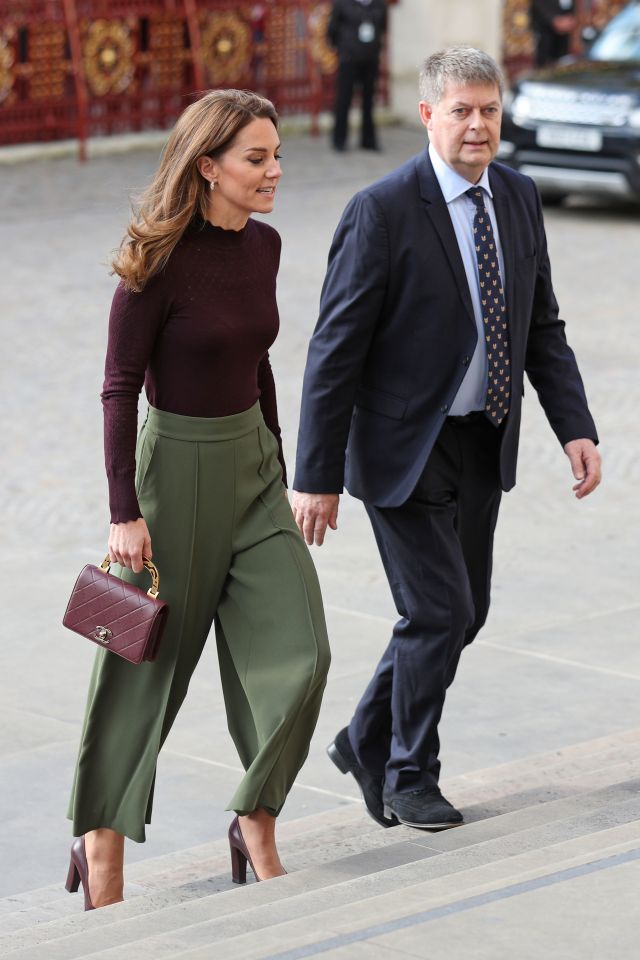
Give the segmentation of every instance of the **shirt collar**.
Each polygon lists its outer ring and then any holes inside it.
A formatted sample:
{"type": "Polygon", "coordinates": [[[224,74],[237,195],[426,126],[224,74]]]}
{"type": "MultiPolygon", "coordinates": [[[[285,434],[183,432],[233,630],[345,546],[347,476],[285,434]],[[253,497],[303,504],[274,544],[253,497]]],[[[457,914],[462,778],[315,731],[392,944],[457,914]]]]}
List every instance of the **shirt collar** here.
{"type": "Polygon", "coordinates": [[[428,150],[435,174],[447,205],[467,192],[469,188],[474,186],[483,188],[489,196],[494,197],[489,183],[488,166],[484,171],[478,183],[473,185],[452,168],[442,159],[433,146],[429,144],[428,150]]]}

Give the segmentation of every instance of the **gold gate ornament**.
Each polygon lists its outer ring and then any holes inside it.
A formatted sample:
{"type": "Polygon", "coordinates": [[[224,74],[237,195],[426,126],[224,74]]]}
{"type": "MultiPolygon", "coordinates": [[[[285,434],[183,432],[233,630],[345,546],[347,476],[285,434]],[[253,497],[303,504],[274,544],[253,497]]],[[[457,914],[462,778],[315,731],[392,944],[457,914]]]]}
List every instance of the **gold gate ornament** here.
{"type": "Polygon", "coordinates": [[[202,50],[202,57],[208,78],[212,86],[234,83],[249,72],[251,60],[251,31],[248,25],[233,12],[212,13],[207,17],[201,34],[202,50]]]}
{"type": "Polygon", "coordinates": [[[85,71],[88,85],[94,95],[118,94],[126,90],[131,84],[135,70],[133,59],[134,51],[134,44],[129,27],[122,21],[97,20],[89,24],[85,35],[83,48],[85,71]]]}
{"type": "Polygon", "coordinates": [[[7,99],[12,89],[14,81],[14,75],[12,69],[14,62],[14,55],[12,47],[8,41],[6,35],[0,33],[0,103],[7,99]]]}
{"type": "Polygon", "coordinates": [[[323,74],[333,74],[337,70],[338,60],[335,50],[329,45],[326,35],[331,8],[329,3],[324,2],[315,6],[310,13],[308,20],[311,56],[323,74]]]}

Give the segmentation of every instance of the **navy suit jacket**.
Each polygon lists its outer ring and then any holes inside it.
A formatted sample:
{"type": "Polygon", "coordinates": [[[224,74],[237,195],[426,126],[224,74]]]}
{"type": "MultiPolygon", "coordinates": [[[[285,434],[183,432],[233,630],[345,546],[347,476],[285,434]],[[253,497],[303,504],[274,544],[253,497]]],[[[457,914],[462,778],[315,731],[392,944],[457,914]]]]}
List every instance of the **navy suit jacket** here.
{"type": "MultiPolygon", "coordinates": [[[[410,497],[463,379],[478,337],[465,271],[447,206],[426,151],[359,193],[348,203],[333,239],[321,299],[319,319],[309,347],[303,391],[294,489],[305,492],[340,493],[344,484],[352,495],[379,507],[399,506],[410,497]]],[[[531,179],[494,161],[488,171],[505,264],[505,295],[510,326],[512,383],[510,411],[504,425],[500,455],[500,480],[505,491],[514,486],[525,370],[561,445],[577,437],[598,440],[574,354],[568,345],[553,290],[540,199],[531,179]]]]}

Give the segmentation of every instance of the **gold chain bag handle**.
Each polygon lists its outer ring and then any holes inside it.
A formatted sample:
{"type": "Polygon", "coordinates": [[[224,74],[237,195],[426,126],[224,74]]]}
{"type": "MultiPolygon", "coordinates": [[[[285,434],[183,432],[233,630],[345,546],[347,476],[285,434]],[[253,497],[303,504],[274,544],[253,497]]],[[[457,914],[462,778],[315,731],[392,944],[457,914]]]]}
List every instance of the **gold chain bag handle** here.
{"type": "MultiPolygon", "coordinates": [[[[143,557],[143,565],[148,570],[151,575],[152,581],[151,587],[147,590],[147,594],[154,599],[158,598],[159,592],[159,586],[160,582],[159,577],[159,572],[157,568],[150,559],[143,557]]],[[[98,568],[108,573],[111,565],[110,557],[107,555],[98,568]]]]}

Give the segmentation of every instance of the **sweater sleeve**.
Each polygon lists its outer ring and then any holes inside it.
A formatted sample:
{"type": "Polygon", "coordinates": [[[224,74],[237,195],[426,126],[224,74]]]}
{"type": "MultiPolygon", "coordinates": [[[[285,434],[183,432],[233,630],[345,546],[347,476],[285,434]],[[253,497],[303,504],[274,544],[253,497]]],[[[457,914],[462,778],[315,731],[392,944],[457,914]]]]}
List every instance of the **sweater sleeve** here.
{"type": "Polygon", "coordinates": [[[108,482],[111,522],[118,523],[137,519],[142,516],[135,491],[135,456],[137,429],[138,398],[144,382],[146,369],[167,310],[161,274],[151,278],[140,293],[128,291],[121,282],[115,293],[110,313],[104,384],[101,397],[103,406],[105,463],[108,482]]]}
{"type": "Polygon", "coordinates": [[[266,353],[260,363],[258,370],[258,384],[260,391],[259,401],[265,423],[268,428],[274,435],[278,444],[279,453],[278,458],[282,467],[283,481],[287,487],[287,477],[281,433],[278,418],[275,383],[268,353],[266,353]]]}

